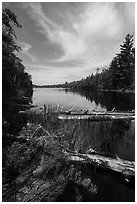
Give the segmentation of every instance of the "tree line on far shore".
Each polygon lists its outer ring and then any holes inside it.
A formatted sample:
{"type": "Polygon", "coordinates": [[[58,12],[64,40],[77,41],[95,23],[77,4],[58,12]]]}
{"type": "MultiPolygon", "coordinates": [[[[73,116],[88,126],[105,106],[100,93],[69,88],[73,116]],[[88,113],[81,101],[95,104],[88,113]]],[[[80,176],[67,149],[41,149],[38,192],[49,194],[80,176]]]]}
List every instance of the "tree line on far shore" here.
{"type": "Polygon", "coordinates": [[[122,45],[120,45],[120,53],[115,56],[107,69],[104,69],[100,72],[98,67],[95,74],[92,74],[85,78],[77,81],[74,81],[69,83],[67,82],[63,84],[51,85],[46,85],[40,86],[34,85],[34,87],[57,87],[78,89],[95,90],[134,90],[135,88],[135,49],[133,46],[133,35],[127,34],[124,41],[122,45]]]}

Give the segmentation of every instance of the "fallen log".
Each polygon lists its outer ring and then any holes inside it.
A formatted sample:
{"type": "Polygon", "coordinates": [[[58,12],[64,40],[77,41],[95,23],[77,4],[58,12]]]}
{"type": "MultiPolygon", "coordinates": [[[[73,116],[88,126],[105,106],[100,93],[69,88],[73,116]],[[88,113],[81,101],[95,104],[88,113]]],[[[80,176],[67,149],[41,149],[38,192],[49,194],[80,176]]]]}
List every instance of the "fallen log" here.
{"type": "Polygon", "coordinates": [[[79,115],[77,116],[85,115],[89,115],[87,116],[94,115],[106,115],[121,116],[135,116],[135,112],[130,111],[126,112],[116,111],[117,112],[109,111],[93,111],[89,112],[88,110],[84,112],[72,111],[61,112],[59,113],[65,115],[63,114],[69,115],[79,115]]]}
{"type": "Polygon", "coordinates": [[[116,159],[99,155],[95,154],[82,154],[73,152],[65,152],[65,154],[67,154],[70,160],[81,161],[85,161],[89,162],[98,166],[101,166],[103,168],[108,168],[113,170],[114,171],[119,172],[125,175],[134,176],[135,176],[135,162],[131,161],[124,160],[120,159],[116,159]]]}
{"type": "Polygon", "coordinates": [[[98,121],[103,121],[118,120],[135,120],[135,116],[133,115],[130,116],[126,115],[116,115],[116,114],[114,115],[110,114],[112,115],[108,114],[110,115],[105,114],[101,115],[102,114],[89,114],[83,115],[77,114],[73,115],[75,114],[66,115],[68,114],[61,114],[57,117],[61,120],[83,120],[98,121]]]}
{"type": "Polygon", "coordinates": [[[112,158],[95,154],[80,154],[80,153],[64,151],[65,155],[68,157],[68,161],[69,160],[75,163],[75,162],[80,163],[86,163],[92,165],[97,168],[101,170],[101,174],[103,170],[104,174],[108,174],[115,178],[117,180],[129,186],[134,188],[135,182],[135,162],[133,161],[129,161],[121,159],[112,158]]]}

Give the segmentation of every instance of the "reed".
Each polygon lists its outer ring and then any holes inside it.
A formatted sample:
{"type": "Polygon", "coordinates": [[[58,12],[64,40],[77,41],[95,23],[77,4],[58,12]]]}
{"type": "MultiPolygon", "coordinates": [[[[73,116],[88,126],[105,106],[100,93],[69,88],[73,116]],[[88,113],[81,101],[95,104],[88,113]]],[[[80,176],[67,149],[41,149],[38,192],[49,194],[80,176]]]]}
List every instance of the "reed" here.
{"type": "Polygon", "coordinates": [[[131,121],[106,121],[94,122],[79,120],[60,120],[59,121],[58,116],[62,110],[65,111],[67,110],[63,110],[63,106],[61,106],[54,104],[56,105],[48,106],[44,105],[39,111],[31,111],[29,114],[29,122],[33,124],[39,124],[51,134],[53,134],[53,133],[59,137],[62,135],[63,137],[59,140],[62,144],[67,146],[70,150],[75,151],[80,153],[84,153],[90,149],[91,148],[92,148],[100,152],[106,152],[107,155],[115,157],[116,155],[116,151],[115,153],[117,143],[121,141],[124,134],[130,127],[131,123],[131,121]]]}
{"type": "MultiPolygon", "coordinates": [[[[95,122],[75,120],[76,121],[68,120],[59,120],[58,117],[63,108],[62,106],[54,105],[50,106],[44,106],[39,109],[31,110],[28,114],[28,124],[23,128],[18,137],[19,141],[13,143],[13,145],[7,149],[8,154],[5,160],[5,164],[3,167],[3,201],[11,201],[15,202],[19,201],[24,202],[57,201],[61,201],[66,193],[65,189],[69,189],[72,185],[76,191],[72,192],[74,196],[72,201],[84,201],[85,192],[95,194],[97,194],[98,190],[97,185],[92,183],[92,178],[84,175],[88,168],[88,165],[76,164],[71,164],[63,153],[64,150],[72,151],[78,153],[85,153],[89,151],[94,150],[110,156],[115,157],[115,147],[124,135],[125,131],[130,128],[130,121],[125,121],[118,123],[116,121],[108,122],[101,122],[97,123],[95,122]]],[[[94,171],[93,169],[89,171],[94,171]]]]}

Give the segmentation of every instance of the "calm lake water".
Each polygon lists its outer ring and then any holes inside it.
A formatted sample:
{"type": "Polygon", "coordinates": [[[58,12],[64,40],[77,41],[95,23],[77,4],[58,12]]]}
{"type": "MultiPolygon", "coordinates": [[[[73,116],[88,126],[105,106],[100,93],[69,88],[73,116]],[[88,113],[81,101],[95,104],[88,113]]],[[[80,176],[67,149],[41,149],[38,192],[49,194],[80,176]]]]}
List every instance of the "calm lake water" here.
{"type": "Polygon", "coordinates": [[[83,108],[86,109],[90,107],[91,109],[104,110],[104,108],[99,105],[101,104],[96,104],[96,102],[92,101],[92,102],[85,97],[76,92],[69,91],[65,89],[49,88],[36,88],[35,90],[34,88],[33,101],[34,105],[41,106],[45,104],[48,105],[53,105],[57,104],[64,107],[64,110],[67,110],[73,107],[74,108],[78,110],[83,108]]]}
{"type": "MultiPolygon", "coordinates": [[[[80,129],[79,138],[75,139],[80,141],[75,146],[75,150],[85,152],[89,147],[89,146],[93,147],[99,151],[110,155],[107,156],[117,156],[123,159],[130,160],[135,160],[135,121],[124,121],[100,122],[80,121],[80,129]]],[[[34,109],[39,111],[41,106],[46,105],[55,105],[57,104],[63,107],[63,110],[68,110],[73,107],[74,110],[90,109],[91,110],[111,110],[115,107],[116,110],[124,111],[133,110],[135,106],[134,95],[135,94],[127,93],[128,94],[101,92],[89,92],[68,90],[60,88],[61,89],[55,88],[35,88],[33,95],[33,104],[38,106],[34,109]]]]}
{"type": "MultiPolygon", "coordinates": [[[[73,138],[70,137],[70,143],[72,146],[72,150],[79,152],[85,153],[89,148],[93,148],[103,154],[110,157],[123,159],[131,161],[135,161],[135,120],[131,121],[116,121],[98,122],[82,121],[78,121],[78,129],[74,131],[76,132],[74,137],[72,128],[70,128],[72,132],[70,135],[73,135],[73,138]]],[[[33,95],[33,104],[38,106],[33,110],[39,111],[41,106],[46,105],[59,105],[63,107],[63,110],[68,110],[73,107],[73,109],[78,110],[86,109],[95,110],[111,110],[115,107],[116,110],[123,111],[132,111],[135,107],[135,98],[134,94],[128,93],[125,94],[119,93],[100,92],[78,91],[54,88],[35,88],[33,95]]],[[[111,177],[106,176],[108,175],[98,173],[95,175],[90,169],[89,175],[98,187],[98,192],[99,192],[93,201],[129,201],[134,201],[135,193],[134,189],[131,188],[120,183],[111,177]]],[[[70,127],[73,127],[73,121],[69,121],[70,123],[70,127]]],[[[89,174],[86,172],[86,176],[89,174]]]]}
{"type": "Polygon", "coordinates": [[[55,105],[56,104],[63,106],[65,110],[73,107],[73,108],[78,110],[91,108],[89,109],[94,110],[111,110],[115,107],[116,110],[126,111],[131,110],[133,110],[135,106],[135,98],[134,94],[130,93],[122,94],[124,93],[117,93],[101,92],[81,91],[74,91],[70,89],[56,88],[36,88],[34,89],[33,98],[33,103],[39,107],[45,104],[55,105]]]}

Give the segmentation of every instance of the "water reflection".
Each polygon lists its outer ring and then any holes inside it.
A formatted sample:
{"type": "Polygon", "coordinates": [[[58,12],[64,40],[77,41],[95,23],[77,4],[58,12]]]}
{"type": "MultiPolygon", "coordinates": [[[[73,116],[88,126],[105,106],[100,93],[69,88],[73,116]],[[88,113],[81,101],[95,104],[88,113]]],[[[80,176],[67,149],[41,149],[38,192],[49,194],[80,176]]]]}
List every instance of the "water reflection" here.
{"type": "Polygon", "coordinates": [[[39,88],[34,90],[33,101],[34,105],[36,105],[40,106],[46,104],[58,104],[62,105],[67,109],[72,107],[72,106],[78,109],[84,108],[86,109],[90,107],[92,109],[99,110],[103,110],[108,109],[106,110],[111,110],[115,107],[116,110],[125,111],[130,111],[134,109],[135,105],[135,94],[133,93],[125,93],[107,92],[95,91],[97,92],[78,90],[67,89],[59,88],[61,89],[55,88],[39,88]]]}
{"type": "Polygon", "coordinates": [[[33,104],[38,106],[39,107],[45,104],[46,105],[53,105],[57,104],[64,107],[65,110],[68,110],[73,107],[75,109],[80,110],[84,108],[85,109],[89,108],[99,110],[104,110],[98,103],[98,105],[93,101],[87,100],[85,96],[83,96],[78,92],[74,92],[67,90],[66,90],[62,88],[58,89],[59,88],[36,88],[38,89],[34,89],[33,102],[33,104]]]}
{"type": "Polygon", "coordinates": [[[71,92],[73,93],[77,93],[84,97],[92,103],[93,101],[97,104],[95,105],[101,105],[101,107],[105,107],[108,110],[112,110],[115,106],[116,110],[127,111],[129,110],[130,111],[134,109],[135,105],[135,94],[133,93],[126,93],[108,92],[96,91],[96,92],[77,90],[77,91],[69,89],[70,90],[65,90],[65,93],[71,92]]]}

